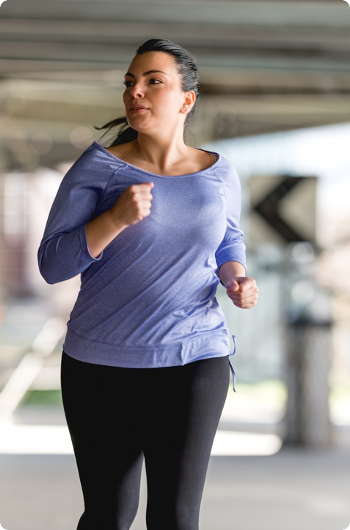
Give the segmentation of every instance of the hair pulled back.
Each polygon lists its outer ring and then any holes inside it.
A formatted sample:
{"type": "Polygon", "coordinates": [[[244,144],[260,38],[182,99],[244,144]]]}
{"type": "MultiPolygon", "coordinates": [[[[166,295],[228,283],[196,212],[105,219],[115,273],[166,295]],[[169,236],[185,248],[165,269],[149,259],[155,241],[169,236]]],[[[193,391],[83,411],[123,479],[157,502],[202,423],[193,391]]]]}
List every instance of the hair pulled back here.
{"type": "MultiPolygon", "coordinates": [[[[152,51],[158,51],[167,53],[173,56],[175,61],[178,73],[180,77],[182,90],[185,92],[194,91],[196,98],[195,103],[186,117],[185,124],[185,128],[194,116],[195,111],[200,94],[199,78],[197,65],[194,57],[185,49],[169,40],[163,39],[150,39],[140,46],[135,54],[140,55],[152,51]]],[[[118,135],[111,144],[110,147],[126,143],[136,139],[139,133],[128,125],[126,117],[121,117],[111,121],[100,127],[94,126],[98,130],[106,130],[102,137],[109,132],[112,128],[119,126],[118,135]]]]}

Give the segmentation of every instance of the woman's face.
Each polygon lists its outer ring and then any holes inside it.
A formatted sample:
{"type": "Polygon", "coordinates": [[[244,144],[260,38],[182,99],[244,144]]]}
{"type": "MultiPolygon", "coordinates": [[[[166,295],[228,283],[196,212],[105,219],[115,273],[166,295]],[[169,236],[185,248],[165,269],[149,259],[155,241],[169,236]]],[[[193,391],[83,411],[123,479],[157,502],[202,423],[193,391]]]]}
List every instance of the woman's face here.
{"type": "Polygon", "coordinates": [[[131,127],[139,132],[145,133],[170,131],[179,126],[183,127],[186,116],[194,102],[195,96],[194,92],[186,93],[182,90],[180,77],[177,70],[174,58],[168,53],[156,51],[151,51],[134,57],[125,76],[125,90],[123,96],[127,121],[131,127]]]}

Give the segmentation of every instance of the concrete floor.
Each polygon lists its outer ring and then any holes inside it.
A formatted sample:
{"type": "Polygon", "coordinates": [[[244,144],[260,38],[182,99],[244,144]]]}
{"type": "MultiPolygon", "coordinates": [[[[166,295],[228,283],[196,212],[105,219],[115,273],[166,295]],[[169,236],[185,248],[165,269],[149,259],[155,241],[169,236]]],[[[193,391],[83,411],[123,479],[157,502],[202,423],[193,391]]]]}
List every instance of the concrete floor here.
{"type": "MultiPolygon", "coordinates": [[[[335,428],[335,448],[327,450],[310,450],[284,447],[274,456],[211,456],[201,511],[201,530],[346,530],[350,523],[350,427],[335,428]]],[[[0,523],[5,530],[75,530],[84,507],[74,455],[50,455],[0,454],[0,523]]],[[[26,407],[17,409],[15,423],[29,424],[64,425],[65,421],[62,407],[26,407]]],[[[228,422],[223,419],[220,428],[256,432],[278,432],[280,424],[241,424],[237,422],[228,422]]],[[[140,507],[131,530],[145,530],[146,485],[144,473],[142,477],[140,507]]]]}
{"type": "MultiPolygon", "coordinates": [[[[305,450],[283,449],[278,454],[268,457],[212,457],[203,498],[201,516],[201,530],[312,530],[345,530],[350,522],[350,453],[343,450],[310,452],[305,450]]],[[[0,524],[7,530],[75,530],[83,505],[74,456],[46,455],[0,455],[1,478],[0,483],[0,524]]],[[[132,527],[133,530],[145,530],[144,518],[146,497],[144,475],[141,488],[142,492],[138,515],[132,527]]]]}

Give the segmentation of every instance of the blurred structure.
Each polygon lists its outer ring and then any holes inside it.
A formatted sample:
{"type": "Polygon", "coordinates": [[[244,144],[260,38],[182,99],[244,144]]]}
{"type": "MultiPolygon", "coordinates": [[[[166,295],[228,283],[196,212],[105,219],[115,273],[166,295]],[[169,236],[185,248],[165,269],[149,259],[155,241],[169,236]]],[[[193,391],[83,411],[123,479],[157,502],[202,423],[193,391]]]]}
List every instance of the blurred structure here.
{"type": "MultiPolygon", "coordinates": [[[[237,329],[239,354],[234,360],[240,380],[247,382],[284,378],[288,383],[286,440],[314,445],[329,443],[328,379],[330,367],[333,387],[350,383],[349,337],[350,289],[346,263],[350,256],[349,211],[346,201],[350,170],[349,150],[350,94],[349,54],[350,50],[350,12],[346,1],[221,1],[217,2],[160,0],[147,1],[73,0],[7,0],[0,8],[0,184],[1,206],[0,255],[1,327],[0,387],[4,385],[50,316],[66,319],[79,287],[79,278],[53,286],[47,286],[37,272],[36,253],[49,209],[64,173],[92,141],[100,137],[92,128],[122,114],[123,75],[138,46],[151,37],[169,38],[185,47],[198,58],[202,95],[195,120],[187,133],[187,143],[217,150],[232,162],[241,177],[243,196],[242,226],[247,237],[249,274],[257,278],[260,288],[259,305],[249,314],[235,310],[221,290],[218,295],[234,333],[237,329]],[[308,263],[294,257],[311,247],[313,255],[308,263]],[[331,318],[336,320],[331,336],[331,318]]],[[[336,416],[341,424],[344,413],[336,416]]]]}
{"type": "Polygon", "coordinates": [[[286,416],[286,432],[285,441],[315,447],[328,447],[333,441],[331,423],[329,415],[329,375],[332,365],[332,319],[330,299],[330,294],[316,282],[315,275],[316,257],[312,246],[308,243],[296,243],[289,246],[287,255],[288,261],[288,280],[291,284],[289,291],[289,298],[287,318],[286,349],[286,375],[288,390],[288,396],[286,416]]]}
{"type": "Polygon", "coordinates": [[[93,123],[99,125],[123,113],[121,96],[123,75],[138,46],[148,39],[156,37],[168,38],[186,47],[198,60],[203,95],[198,114],[188,137],[189,142],[196,145],[209,141],[350,121],[348,64],[350,19],[347,4],[342,1],[268,1],[262,0],[206,2],[199,0],[176,1],[172,0],[131,0],[127,1],[91,0],[83,3],[79,0],[30,0],[8,0],[0,8],[0,47],[1,157],[3,169],[21,168],[33,170],[39,165],[53,167],[62,161],[75,159],[91,139],[93,123]]]}
{"type": "MultiPolygon", "coordinates": [[[[222,141],[215,147],[234,164],[240,174],[246,202],[243,209],[243,221],[249,252],[249,271],[260,283],[259,305],[254,310],[254,331],[250,331],[248,322],[241,324],[246,315],[234,315],[227,306],[232,329],[246,329],[243,348],[248,348],[248,361],[260,369],[260,374],[271,378],[271,364],[285,380],[289,389],[285,422],[285,442],[321,447],[330,445],[333,439],[329,411],[329,389],[350,383],[349,349],[344,336],[344,328],[349,329],[349,319],[345,325],[350,303],[349,288],[346,267],[338,267],[336,275],[332,270],[330,256],[341,251],[345,260],[349,261],[350,247],[345,247],[335,228],[339,223],[346,232],[349,221],[348,195],[350,188],[350,159],[347,147],[350,134],[350,125],[333,126],[285,132],[222,141]],[[273,279],[274,288],[266,281],[269,276],[273,279]],[[343,341],[334,340],[342,332],[343,341]],[[333,312],[342,303],[342,311],[333,312]],[[279,363],[271,363],[272,358],[279,359],[279,363]],[[276,340],[267,340],[272,334],[276,340]],[[269,346],[265,349],[266,340],[269,346]]],[[[348,424],[349,416],[332,412],[332,420],[339,424],[348,424]]],[[[215,144],[205,144],[213,149],[215,144]]],[[[240,367],[239,357],[235,363],[240,367]]]]}

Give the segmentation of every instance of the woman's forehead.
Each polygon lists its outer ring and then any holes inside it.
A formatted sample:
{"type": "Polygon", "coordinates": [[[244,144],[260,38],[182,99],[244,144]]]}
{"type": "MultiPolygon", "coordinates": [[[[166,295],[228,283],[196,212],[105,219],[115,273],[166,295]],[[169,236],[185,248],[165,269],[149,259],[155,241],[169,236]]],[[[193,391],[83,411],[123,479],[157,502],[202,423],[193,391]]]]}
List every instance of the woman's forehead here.
{"type": "Polygon", "coordinates": [[[128,71],[132,73],[132,69],[139,70],[143,73],[149,70],[160,70],[164,72],[169,75],[176,73],[176,66],[174,58],[169,54],[165,52],[157,51],[152,51],[136,55],[131,62],[128,71]]]}

